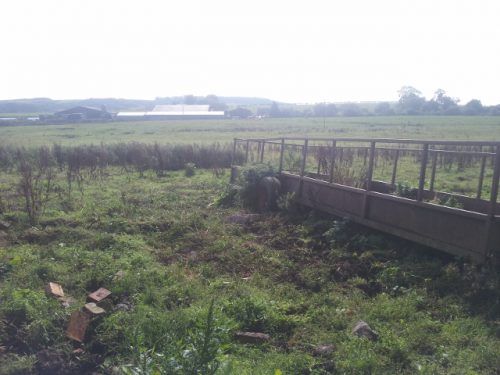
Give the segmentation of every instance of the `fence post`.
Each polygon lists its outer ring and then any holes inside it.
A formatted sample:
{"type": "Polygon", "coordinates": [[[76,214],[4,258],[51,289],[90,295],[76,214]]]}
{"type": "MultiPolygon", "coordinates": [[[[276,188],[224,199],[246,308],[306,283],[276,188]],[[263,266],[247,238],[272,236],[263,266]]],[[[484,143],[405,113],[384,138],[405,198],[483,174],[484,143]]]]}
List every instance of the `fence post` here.
{"type": "Polygon", "coordinates": [[[233,141],[233,147],[231,159],[231,166],[233,166],[235,161],[236,148],[237,142],[237,138],[234,138],[233,141]]]}
{"type": "Polygon", "coordinates": [[[264,154],[265,142],[263,139],[261,143],[260,158],[260,163],[263,163],[264,154]]]}
{"type": "Polygon", "coordinates": [[[281,173],[283,169],[283,160],[284,154],[285,140],[283,137],[281,140],[280,156],[279,165],[279,173],[281,173]]]}
{"type": "Polygon", "coordinates": [[[245,164],[248,163],[249,147],[249,140],[246,140],[246,147],[245,160],[245,164]]]}
{"type": "Polygon", "coordinates": [[[375,146],[376,142],[372,141],[370,145],[370,154],[368,164],[367,176],[366,181],[366,190],[370,192],[372,185],[372,181],[374,164],[375,150],[375,146]]]}
{"type": "Polygon", "coordinates": [[[305,139],[303,147],[303,156],[301,168],[300,175],[302,177],[304,176],[305,172],[308,147],[308,139],[305,139]]]}
{"type": "Polygon", "coordinates": [[[372,141],[370,144],[370,154],[368,163],[368,167],[365,185],[365,190],[363,200],[363,218],[367,218],[368,214],[368,210],[369,192],[372,188],[372,182],[374,162],[375,154],[375,150],[376,142],[372,141]]]}
{"type": "Polygon", "coordinates": [[[495,218],[497,203],[499,186],[500,172],[500,144],[498,144],[496,148],[496,152],[494,158],[494,167],[490,199],[490,205],[488,215],[486,221],[486,232],[484,246],[484,254],[485,258],[488,257],[490,250],[489,246],[492,233],[492,225],[495,218]]]}
{"type": "Polygon", "coordinates": [[[306,138],[304,142],[303,149],[303,157],[301,167],[300,176],[299,193],[299,197],[302,196],[303,186],[303,178],[305,174],[306,164],[307,155],[308,147],[308,139],[306,138]]]}
{"type": "Polygon", "coordinates": [[[493,177],[492,181],[492,185],[490,199],[490,207],[489,211],[490,219],[494,217],[496,209],[498,196],[499,187],[500,171],[500,143],[496,148],[493,177]]]}
{"type": "Polygon", "coordinates": [[[333,182],[334,174],[335,161],[336,153],[336,140],[332,140],[332,144],[331,155],[330,165],[329,182],[331,183],[333,182]]]}
{"type": "Polygon", "coordinates": [[[429,191],[434,192],[434,186],[436,171],[437,163],[437,159],[438,153],[434,151],[433,153],[432,160],[432,170],[431,175],[429,191]]]}
{"type": "Polygon", "coordinates": [[[477,195],[477,199],[479,199],[481,198],[483,185],[484,179],[484,175],[486,163],[486,155],[484,155],[482,156],[480,173],[478,184],[477,195]]]}
{"type": "Polygon", "coordinates": [[[399,147],[396,151],[394,162],[393,170],[392,172],[391,185],[393,186],[395,185],[395,181],[396,177],[398,163],[400,151],[399,147]]]}
{"type": "Polygon", "coordinates": [[[423,146],[420,172],[419,181],[419,185],[417,195],[417,201],[420,201],[419,202],[423,200],[423,195],[425,183],[425,178],[427,165],[429,146],[426,142],[423,146]]]}

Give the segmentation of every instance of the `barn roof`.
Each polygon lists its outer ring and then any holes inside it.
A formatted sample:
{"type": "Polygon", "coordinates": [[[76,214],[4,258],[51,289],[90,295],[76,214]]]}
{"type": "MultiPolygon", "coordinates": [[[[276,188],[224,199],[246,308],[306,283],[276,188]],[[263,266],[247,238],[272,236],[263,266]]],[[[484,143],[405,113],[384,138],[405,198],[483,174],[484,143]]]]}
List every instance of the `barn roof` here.
{"type": "Polygon", "coordinates": [[[209,112],[210,106],[208,105],[185,105],[181,104],[179,105],[157,105],[153,108],[153,112],[174,112],[178,113],[193,112],[209,112]]]}

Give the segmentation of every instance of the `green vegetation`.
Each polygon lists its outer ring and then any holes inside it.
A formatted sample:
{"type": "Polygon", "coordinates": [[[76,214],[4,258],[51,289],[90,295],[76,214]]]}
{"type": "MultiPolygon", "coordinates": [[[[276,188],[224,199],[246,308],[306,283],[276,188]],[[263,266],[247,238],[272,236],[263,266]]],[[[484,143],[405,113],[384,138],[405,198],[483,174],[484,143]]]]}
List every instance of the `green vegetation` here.
{"type": "MultiPolygon", "coordinates": [[[[479,267],[409,243],[294,207],[288,196],[279,200],[282,211],[248,218],[241,207],[225,205],[220,193],[228,189],[228,174],[221,169],[199,170],[188,178],[185,160],[177,170],[158,174],[150,165],[142,170],[119,166],[102,166],[102,173],[93,173],[89,165],[82,165],[76,190],[69,194],[68,160],[52,165],[51,187],[41,184],[48,192],[34,222],[30,219],[17,167],[4,168],[0,176],[0,221],[0,374],[59,373],[176,374],[497,374],[500,356],[497,321],[500,315],[499,273],[491,266],[479,267]],[[107,313],[91,320],[83,345],[77,344],[64,335],[71,313],[82,306],[87,294],[102,286],[113,292],[102,304],[107,313]],[[48,282],[61,283],[66,294],[75,300],[66,306],[43,291],[48,282]],[[380,335],[376,342],[350,333],[359,319],[365,320],[380,335]],[[239,331],[263,332],[270,337],[261,343],[244,343],[235,335],[239,331]],[[321,354],[318,347],[329,344],[331,350],[321,354]]],[[[248,170],[245,180],[250,186],[253,174],[248,170]]],[[[46,170],[41,162],[33,171],[46,170]]],[[[46,172],[39,181],[48,182],[46,172]]],[[[263,167],[257,174],[270,172],[263,167]]]]}
{"type": "Polygon", "coordinates": [[[500,117],[488,116],[467,117],[463,116],[401,116],[373,117],[294,118],[260,119],[241,120],[167,121],[120,122],[50,125],[4,126],[0,128],[0,143],[28,147],[54,144],[71,145],[129,142],[165,143],[200,143],[231,142],[234,137],[253,138],[290,136],[331,137],[376,137],[428,139],[500,140],[500,117]]]}

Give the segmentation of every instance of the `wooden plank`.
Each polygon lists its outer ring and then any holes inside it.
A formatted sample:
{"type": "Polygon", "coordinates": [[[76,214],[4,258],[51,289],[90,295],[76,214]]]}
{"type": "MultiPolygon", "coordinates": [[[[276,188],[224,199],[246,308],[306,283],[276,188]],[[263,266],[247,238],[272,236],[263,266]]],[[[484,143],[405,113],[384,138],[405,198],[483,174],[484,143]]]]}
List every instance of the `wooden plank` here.
{"type": "Polygon", "coordinates": [[[85,313],[81,311],[74,311],[71,316],[69,324],[66,333],[67,337],[76,341],[80,342],[84,341],[86,331],[88,326],[90,322],[90,317],[85,313]]]}
{"type": "Polygon", "coordinates": [[[60,284],[52,282],[49,282],[46,288],[47,293],[56,297],[64,297],[64,292],[62,287],[60,284]]]}
{"type": "Polygon", "coordinates": [[[104,288],[99,288],[99,289],[92,293],[88,295],[88,299],[89,299],[94,302],[99,302],[109,296],[111,293],[110,291],[104,288]]]}

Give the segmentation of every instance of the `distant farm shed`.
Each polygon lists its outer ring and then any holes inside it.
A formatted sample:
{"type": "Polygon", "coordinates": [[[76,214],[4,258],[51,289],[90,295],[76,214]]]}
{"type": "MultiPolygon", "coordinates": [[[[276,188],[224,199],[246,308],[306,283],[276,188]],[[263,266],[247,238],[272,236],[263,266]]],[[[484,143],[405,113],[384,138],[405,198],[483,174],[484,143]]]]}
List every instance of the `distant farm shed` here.
{"type": "Polygon", "coordinates": [[[104,109],[93,108],[93,107],[78,106],[72,108],[54,113],[55,118],[67,120],[71,121],[88,120],[104,120],[111,119],[111,114],[104,109]]]}
{"type": "Polygon", "coordinates": [[[119,119],[211,119],[224,118],[226,112],[222,111],[210,111],[210,105],[156,105],[152,111],[140,112],[119,112],[116,117],[119,119]]]}

